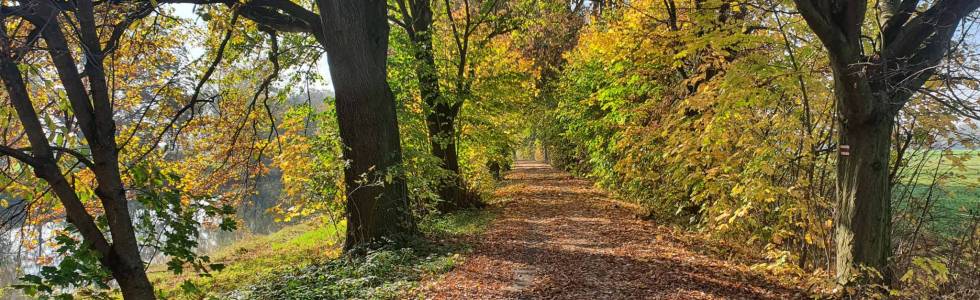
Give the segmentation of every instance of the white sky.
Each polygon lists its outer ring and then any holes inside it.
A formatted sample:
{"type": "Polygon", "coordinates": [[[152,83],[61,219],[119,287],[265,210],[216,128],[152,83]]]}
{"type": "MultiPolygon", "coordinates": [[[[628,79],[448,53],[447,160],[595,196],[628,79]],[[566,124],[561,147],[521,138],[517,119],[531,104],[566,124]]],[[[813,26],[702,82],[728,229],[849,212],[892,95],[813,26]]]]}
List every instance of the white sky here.
{"type": "MultiPolygon", "coordinates": [[[[320,83],[315,85],[311,84],[310,87],[317,89],[324,89],[332,91],[334,90],[325,53],[317,63],[317,67],[319,75],[324,78],[325,83],[320,83]]],[[[200,19],[200,17],[193,12],[195,4],[190,4],[182,3],[180,4],[168,4],[169,6],[174,8],[176,15],[182,18],[191,19],[201,26],[205,26],[204,21],[200,19]]],[[[193,60],[205,54],[205,50],[197,43],[187,44],[190,54],[190,59],[193,60]]]]}

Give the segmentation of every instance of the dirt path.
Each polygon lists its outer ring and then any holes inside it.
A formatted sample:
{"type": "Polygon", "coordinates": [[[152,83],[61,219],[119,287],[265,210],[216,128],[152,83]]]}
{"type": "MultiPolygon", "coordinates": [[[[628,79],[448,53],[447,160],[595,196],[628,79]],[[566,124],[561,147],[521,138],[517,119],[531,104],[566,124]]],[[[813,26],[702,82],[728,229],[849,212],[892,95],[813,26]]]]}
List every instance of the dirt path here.
{"type": "Polygon", "coordinates": [[[703,247],[703,242],[687,234],[635,218],[631,212],[610,201],[587,181],[577,179],[541,163],[518,162],[514,171],[508,174],[506,184],[497,191],[499,215],[485,234],[467,239],[474,248],[461,265],[436,281],[425,285],[424,296],[433,299],[787,299],[798,298],[798,292],[749,271],[745,265],[703,255],[694,250],[703,247]]]}

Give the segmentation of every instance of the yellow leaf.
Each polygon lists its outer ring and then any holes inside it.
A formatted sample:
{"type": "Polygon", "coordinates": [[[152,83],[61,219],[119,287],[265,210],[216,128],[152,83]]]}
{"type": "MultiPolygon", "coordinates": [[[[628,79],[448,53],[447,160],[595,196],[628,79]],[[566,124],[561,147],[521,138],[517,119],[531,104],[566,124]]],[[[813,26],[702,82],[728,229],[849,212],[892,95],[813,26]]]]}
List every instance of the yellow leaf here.
{"type": "Polygon", "coordinates": [[[741,185],[736,185],[736,186],[732,188],[731,194],[732,196],[736,196],[740,194],[744,191],[744,187],[741,185]]]}

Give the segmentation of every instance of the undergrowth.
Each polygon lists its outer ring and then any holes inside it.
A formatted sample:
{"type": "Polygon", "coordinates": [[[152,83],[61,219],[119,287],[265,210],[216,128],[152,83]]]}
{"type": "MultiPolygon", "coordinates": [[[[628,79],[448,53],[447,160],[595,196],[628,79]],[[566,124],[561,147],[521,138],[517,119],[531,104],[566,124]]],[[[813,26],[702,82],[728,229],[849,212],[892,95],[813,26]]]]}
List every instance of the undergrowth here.
{"type": "Polygon", "coordinates": [[[248,237],[230,245],[225,246],[210,255],[213,261],[224,265],[223,269],[205,276],[189,273],[174,275],[161,266],[150,267],[149,276],[162,299],[204,299],[235,290],[242,286],[258,282],[269,274],[287,270],[292,267],[309,265],[316,262],[334,259],[340,255],[339,244],[345,228],[345,222],[336,225],[318,220],[288,226],[270,235],[248,237]]]}
{"type": "Polygon", "coordinates": [[[427,238],[397,247],[389,247],[371,251],[365,255],[356,257],[341,256],[339,237],[343,236],[343,226],[334,227],[322,222],[311,222],[288,227],[271,235],[249,239],[223,248],[213,257],[226,264],[225,269],[208,277],[187,278],[175,276],[154,278],[162,298],[175,299],[388,299],[401,298],[419,286],[420,281],[452,270],[461,260],[459,253],[467,251],[467,245],[454,243],[434,242],[482,232],[494,216],[490,212],[474,210],[424,218],[418,226],[427,238]]]}
{"type": "Polygon", "coordinates": [[[263,283],[253,286],[241,294],[242,298],[253,299],[391,299],[400,298],[404,293],[417,287],[420,280],[428,276],[444,273],[450,270],[460,261],[460,257],[451,250],[443,247],[435,247],[431,249],[408,248],[375,250],[362,257],[337,259],[323,264],[316,264],[292,270],[283,274],[276,274],[263,283]]]}

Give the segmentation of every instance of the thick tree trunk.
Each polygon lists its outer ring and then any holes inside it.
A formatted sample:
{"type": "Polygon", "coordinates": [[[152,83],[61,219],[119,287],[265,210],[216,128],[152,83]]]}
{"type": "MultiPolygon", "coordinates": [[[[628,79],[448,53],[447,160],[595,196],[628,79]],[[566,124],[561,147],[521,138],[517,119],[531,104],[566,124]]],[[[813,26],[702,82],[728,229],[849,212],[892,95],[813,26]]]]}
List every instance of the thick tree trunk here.
{"type": "Polygon", "coordinates": [[[841,144],[849,146],[849,155],[839,157],[838,168],[836,226],[838,283],[844,286],[853,282],[856,268],[864,267],[879,272],[885,284],[889,284],[893,273],[889,270],[891,213],[889,175],[890,136],[895,116],[923,84],[933,76],[950,48],[950,42],[961,21],[980,6],[980,1],[934,1],[921,13],[919,1],[901,1],[901,5],[886,5],[874,11],[880,15],[875,16],[882,42],[871,49],[863,41],[863,28],[869,26],[867,1],[823,0],[794,0],[799,13],[828,50],[833,71],[839,110],[842,117],[841,144]]]}
{"type": "Polygon", "coordinates": [[[152,285],[149,281],[142,265],[135,268],[119,265],[110,265],[111,273],[119,285],[124,299],[131,300],[129,299],[140,300],[155,299],[154,289],[152,285]]]}
{"type": "Polygon", "coordinates": [[[887,267],[890,254],[891,232],[890,228],[891,212],[889,172],[890,134],[894,124],[894,117],[888,113],[874,113],[867,121],[845,121],[841,123],[840,140],[841,147],[838,162],[836,226],[835,231],[837,250],[836,266],[839,285],[845,286],[857,279],[864,282],[887,282],[892,277],[887,267]],[[868,276],[861,271],[875,271],[881,273],[882,278],[867,277],[855,278],[857,276],[868,276]]]}
{"type": "Polygon", "coordinates": [[[346,210],[348,225],[344,251],[369,247],[377,243],[396,241],[416,235],[417,230],[409,209],[405,179],[399,168],[402,160],[394,97],[386,80],[386,66],[389,29],[386,2],[378,0],[358,1],[317,1],[322,21],[335,31],[324,33],[332,78],[336,93],[336,107],[340,136],[345,145],[343,155],[351,163],[345,171],[347,195],[346,210]]]}

